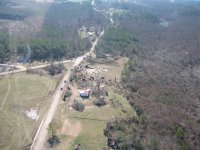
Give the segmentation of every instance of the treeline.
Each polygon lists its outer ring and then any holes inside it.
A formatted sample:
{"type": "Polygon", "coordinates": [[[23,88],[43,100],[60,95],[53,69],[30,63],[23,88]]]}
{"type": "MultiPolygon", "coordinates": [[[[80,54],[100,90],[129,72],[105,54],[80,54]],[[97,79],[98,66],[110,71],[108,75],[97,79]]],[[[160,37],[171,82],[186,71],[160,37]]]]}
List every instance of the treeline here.
{"type": "Polygon", "coordinates": [[[8,32],[0,32],[0,63],[3,63],[9,60],[11,55],[11,51],[10,48],[9,44],[10,46],[9,41],[9,37],[8,32]]]}
{"type": "Polygon", "coordinates": [[[77,37],[78,38],[73,40],[75,41],[64,41],[64,39],[60,39],[42,38],[34,38],[34,37],[25,41],[15,41],[15,43],[11,42],[13,41],[12,37],[8,35],[8,32],[0,32],[0,63],[5,63],[10,60],[11,56],[15,54],[17,54],[14,56],[20,56],[18,61],[22,62],[33,61],[38,60],[36,61],[47,60],[47,61],[51,60],[70,59],[68,58],[76,57],[82,54],[91,47],[91,43],[88,39],[82,40],[81,38],[77,37]]]}
{"type": "Polygon", "coordinates": [[[31,9],[26,9],[26,7],[25,7],[22,9],[17,8],[17,7],[21,7],[25,6],[23,5],[25,1],[21,1],[7,0],[1,0],[0,3],[0,19],[7,20],[23,20],[28,17],[32,15],[33,11],[32,13],[31,9]]]}
{"type": "Polygon", "coordinates": [[[23,20],[27,17],[31,15],[31,12],[23,10],[20,10],[9,7],[1,6],[0,4],[0,19],[7,20],[23,20]]]}
{"type": "MultiPolygon", "coordinates": [[[[74,57],[84,52],[84,48],[86,48],[86,49],[90,47],[90,43],[85,41],[77,40],[74,41],[76,42],[66,42],[62,40],[50,39],[45,39],[39,38],[41,39],[32,39],[28,42],[30,47],[30,60],[57,60],[65,58],[66,59],[70,59],[68,58],[74,57]]],[[[17,50],[18,55],[23,56],[23,55],[25,56],[28,51],[27,44],[23,43],[25,44],[20,44],[20,45],[17,50]]]]}
{"type": "Polygon", "coordinates": [[[3,5],[7,4],[7,3],[11,1],[9,0],[1,0],[0,2],[0,6],[3,5]]]}

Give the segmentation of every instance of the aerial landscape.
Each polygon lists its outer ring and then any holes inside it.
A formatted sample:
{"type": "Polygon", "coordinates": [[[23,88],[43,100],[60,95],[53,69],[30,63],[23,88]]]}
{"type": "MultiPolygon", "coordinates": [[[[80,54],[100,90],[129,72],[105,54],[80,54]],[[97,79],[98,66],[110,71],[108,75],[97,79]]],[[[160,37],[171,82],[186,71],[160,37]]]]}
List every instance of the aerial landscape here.
{"type": "Polygon", "coordinates": [[[0,150],[136,150],[200,150],[200,0],[195,0],[0,0],[0,136],[0,150]]]}

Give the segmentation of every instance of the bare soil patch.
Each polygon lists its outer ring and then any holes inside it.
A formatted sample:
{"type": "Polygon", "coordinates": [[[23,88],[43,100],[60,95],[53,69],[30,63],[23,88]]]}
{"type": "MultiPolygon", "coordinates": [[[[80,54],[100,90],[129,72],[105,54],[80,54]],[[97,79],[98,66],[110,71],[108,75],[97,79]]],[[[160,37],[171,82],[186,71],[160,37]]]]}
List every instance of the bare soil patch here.
{"type": "Polygon", "coordinates": [[[78,121],[72,123],[69,119],[65,119],[65,120],[62,127],[61,133],[64,134],[69,135],[67,136],[77,137],[81,131],[82,129],[81,123],[78,121]]]}

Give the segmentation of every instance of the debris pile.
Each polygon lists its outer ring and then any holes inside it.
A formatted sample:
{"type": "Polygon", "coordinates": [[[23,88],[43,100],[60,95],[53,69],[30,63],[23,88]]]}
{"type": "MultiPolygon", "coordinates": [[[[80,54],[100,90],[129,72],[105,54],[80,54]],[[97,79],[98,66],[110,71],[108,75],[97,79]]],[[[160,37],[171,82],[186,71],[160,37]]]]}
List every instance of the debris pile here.
{"type": "Polygon", "coordinates": [[[33,108],[32,108],[28,111],[27,109],[25,112],[26,116],[31,119],[33,120],[37,120],[36,121],[39,119],[39,115],[37,114],[38,110],[33,108]]]}

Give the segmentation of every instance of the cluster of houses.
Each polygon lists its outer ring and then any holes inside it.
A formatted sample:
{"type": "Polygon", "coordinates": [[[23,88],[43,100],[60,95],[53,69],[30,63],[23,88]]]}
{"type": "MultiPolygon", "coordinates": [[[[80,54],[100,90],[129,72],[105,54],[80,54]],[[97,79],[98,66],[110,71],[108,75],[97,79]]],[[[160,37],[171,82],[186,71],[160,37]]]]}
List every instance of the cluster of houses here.
{"type": "Polygon", "coordinates": [[[88,28],[84,26],[82,28],[78,29],[79,36],[80,34],[82,38],[90,38],[92,41],[95,35],[95,28],[93,27],[88,28]]]}

